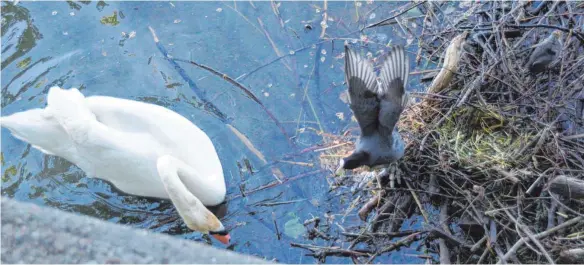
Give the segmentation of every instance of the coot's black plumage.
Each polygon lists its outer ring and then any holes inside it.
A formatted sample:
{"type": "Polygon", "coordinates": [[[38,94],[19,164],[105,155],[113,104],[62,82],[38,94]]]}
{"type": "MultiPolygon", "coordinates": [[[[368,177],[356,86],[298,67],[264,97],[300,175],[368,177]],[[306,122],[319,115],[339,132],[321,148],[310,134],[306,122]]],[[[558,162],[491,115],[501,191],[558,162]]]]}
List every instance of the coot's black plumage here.
{"type": "Polygon", "coordinates": [[[403,157],[405,145],[403,140],[397,130],[396,124],[407,101],[405,89],[409,73],[409,62],[403,47],[397,46],[384,57],[379,77],[375,73],[371,63],[352,50],[345,43],[345,76],[348,87],[350,103],[350,107],[361,129],[361,135],[357,141],[355,151],[348,157],[341,159],[339,169],[354,169],[365,165],[372,167],[379,165],[389,164],[403,157]]]}
{"type": "Polygon", "coordinates": [[[561,45],[560,40],[562,33],[560,30],[555,30],[545,39],[541,43],[537,44],[532,52],[526,65],[528,69],[532,75],[543,72],[552,62],[558,58],[561,49],[561,45]]]}

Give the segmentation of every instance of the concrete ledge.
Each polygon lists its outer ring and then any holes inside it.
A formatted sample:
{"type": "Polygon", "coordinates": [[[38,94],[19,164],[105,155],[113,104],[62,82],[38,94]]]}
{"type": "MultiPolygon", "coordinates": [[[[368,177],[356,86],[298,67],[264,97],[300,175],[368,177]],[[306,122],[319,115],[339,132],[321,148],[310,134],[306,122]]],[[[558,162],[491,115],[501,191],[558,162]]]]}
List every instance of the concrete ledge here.
{"type": "Polygon", "coordinates": [[[156,263],[236,263],[240,264],[251,263],[268,263],[262,259],[212,247],[207,245],[145,230],[134,229],[128,226],[116,224],[90,217],[74,214],[51,208],[38,206],[34,204],[21,202],[2,196],[1,203],[1,263],[8,263],[156,263]]]}

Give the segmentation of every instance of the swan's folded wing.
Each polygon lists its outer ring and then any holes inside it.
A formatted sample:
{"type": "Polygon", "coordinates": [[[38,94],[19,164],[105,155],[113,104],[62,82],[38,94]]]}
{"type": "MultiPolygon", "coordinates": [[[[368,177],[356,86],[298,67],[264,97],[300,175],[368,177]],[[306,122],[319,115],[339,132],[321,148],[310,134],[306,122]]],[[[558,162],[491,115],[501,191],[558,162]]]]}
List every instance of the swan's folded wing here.
{"type": "Polygon", "coordinates": [[[95,116],[85,103],[84,97],[78,90],[74,88],[67,90],[55,86],[50,88],[47,97],[47,106],[45,110],[55,118],[71,138],[73,142],[80,143],[88,140],[88,135],[89,131],[92,127],[92,122],[95,122],[95,116]]]}
{"type": "Polygon", "coordinates": [[[379,130],[382,136],[390,137],[405,105],[406,99],[405,85],[407,84],[409,72],[409,61],[402,46],[397,46],[386,56],[382,66],[380,75],[382,83],[380,87],[379,95],[381,103],[379,118],[379,130]]]}
{"type": "Polygon", "coordinates": [[[345,43],[345,76],[348,87],[350,102],[350,107],[360,127],[363,136],[367,136],[372,134],[377,130],[378,122],[379,103],[376,92],[377,88],[377,80],[371,64],[349,48],[345,43]]]}

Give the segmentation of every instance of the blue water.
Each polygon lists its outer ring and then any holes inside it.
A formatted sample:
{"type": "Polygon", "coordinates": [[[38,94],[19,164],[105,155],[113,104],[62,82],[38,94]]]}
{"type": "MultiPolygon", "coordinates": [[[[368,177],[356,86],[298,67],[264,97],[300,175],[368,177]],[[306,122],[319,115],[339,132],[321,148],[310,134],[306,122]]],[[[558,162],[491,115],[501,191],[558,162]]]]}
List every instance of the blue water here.
{"type": "MultiPolygon", "coordinates": [[[[269,163],[323,142],[322,136],[314,133],[320,129],[329,134],[338,134],[357,124],[350,122],[351,111],[338,97],[346,88],[343,84],[343,59],[336,58],[343,50],[343,40],[324,41],[320,39],[323,2],[282,2],[277,17],[270,2],[158,2],[20,2],[15,6],[9,2],[2,2],[2,116],[28,109],[45,107],[48,88],[55,85],[66,88],[77,87],[87,96],[104,95],[146,101],[166,106],[191,120],[211,137],[221,159],[230,198],[240,194],[240,184],[245,182],[245,189],[250,190],[275,180],[271,172],[225,125],[223,121],[201,107],[194,87],[264,154],[269,163]],[[149,30],[149,26],[155,30],[160,42],[172,57],[193,60],[236,78],[253,92],[282,124],[291,139],[291,144],[261,107],[234,86],[204,70],[179,62],[183,75],[162,55],[149,30]],[[282,55],[308,47],[244,77],[240,77],[282,55]],[[106,16],[112,16],[116,11],[117,25],[99,22],[106,16]],[[238,169],[238,164],[244,167],[247,159],[255,172],[238,169]],[[304,91],[314,107],[314,113],[304,96],[304,91]],[[336,113],[343,113],[345,120],[338,119],[336,113]],[[277,54],[264,29],[280,54],[277,54]],[[309,23],[313,30],[304,30],[309,23]]],[[[44,155],[2,129],[2,195],[129,225],[206,243],[223,248],[221,244],[185,227],[170,202],[124,195],[102,180],[86,178],[82,171],[63,159],[44,155]]],[[[300,223],[315,216],[323,218],[325,213],[335,218],[332,224],[354,229],[364,225],[352,210],[343,220],[342,215],[355,196],[341,190],[330,193],[327,178],[332,178],[332,172],[324,171],[240,198],[229,200],[222,222],[231,229],[232,250],[286,263],[315,263],[316,259],[304,255],[309,251],[290,247],[290,242],[347,247],[340,236],[331,242],[286,236],[277,239],[273,216],[281,233],[286,223],[297,218],[300,223]],[[294,203],[275,206],[257,206],[257,202],[267,200],[271,202],[300,200],[294,203]]],[[[358,8],[351,2],[329,2],[327,37],[360,38],[359,33],[349,34],[368,24],[395,13],[396,8],[407,3],[362,3],[358,8]]],[[[311,167],[286,163],[274,164],[287,178],[321,169],[317,153],[309,152],[286,160],[315,164],[311,167]]],[[[369,39],[384,44],[405,43],[405,35],[399,28],[386,27],[366,31],[369,39]]],[[[417,252],[413,249],[405,248],[398,252],[383,255],[375,261],[404,263],[424,261],[405,255],[417,252]]],[[[349,258],[329,257],[326,263],[351,263],[349,258]]],[[[330,227],[331,235],[338,235],[338,226],[330,227]]],[[[384,47],[369,44],[373,52],[384,47]]],[[[409,47],[415,55],[415,43],[409,47]]]]}

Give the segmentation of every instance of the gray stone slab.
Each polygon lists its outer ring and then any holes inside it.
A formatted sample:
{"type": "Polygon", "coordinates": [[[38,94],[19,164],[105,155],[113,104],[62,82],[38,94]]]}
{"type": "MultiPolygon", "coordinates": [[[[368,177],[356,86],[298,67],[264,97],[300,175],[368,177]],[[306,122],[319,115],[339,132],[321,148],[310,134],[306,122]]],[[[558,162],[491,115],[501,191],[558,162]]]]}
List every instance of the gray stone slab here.
{"type": "Polygon", "coordinates": [[[128,226],[112,223],[91,217],[70,213],[60,210],[17,201],[3,196],[1,202],[1,263],[10,263],[140,263],[208,263],[231,264],[268,263],[258,258],[212,247],[207,245],[145,230],[135,229],[128,226]]]}

